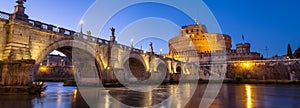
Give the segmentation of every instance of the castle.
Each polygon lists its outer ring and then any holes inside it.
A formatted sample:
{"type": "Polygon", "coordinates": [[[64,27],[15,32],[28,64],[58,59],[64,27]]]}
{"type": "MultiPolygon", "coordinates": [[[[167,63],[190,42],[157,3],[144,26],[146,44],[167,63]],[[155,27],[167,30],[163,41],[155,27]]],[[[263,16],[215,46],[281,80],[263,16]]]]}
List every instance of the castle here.
{"type": "Polygon", "coordinates": [[[176,60],[188,62],[211,62],[213,58],[225,59],[227,61],[231,61],[252,60],[259,60],[260,58],[260,54],[256,52],[251,52],[250,50],[251,46],[250,43],[242,43],[236,44],[236,49],[232,49],[232,43],[231,36],[225,34],[211,33],[208,32],[206,26],[201,24],[196,23],[196,24],[189,25],[187,26],[183,26],[180,31],[179,36],[173,38],[169,40],[169,54],[165,55],[165,56],[176,59],[176,60]]]}

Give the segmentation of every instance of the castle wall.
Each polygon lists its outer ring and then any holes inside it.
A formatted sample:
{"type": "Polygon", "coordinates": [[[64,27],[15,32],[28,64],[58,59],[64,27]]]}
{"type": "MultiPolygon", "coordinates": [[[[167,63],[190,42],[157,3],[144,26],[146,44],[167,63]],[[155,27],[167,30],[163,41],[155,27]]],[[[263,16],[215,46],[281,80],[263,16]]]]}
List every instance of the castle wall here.
{"type": "Polygon", "coordinates": [[[258,63],[252,62],[254,63],[248,62],[250,63],[228,63],[227,68],[226,78],[233,79],[234,79],[239,76],[247,80],[247,79],[266,80],[299,80],[300,78],[300,66],[297,62],[290,65],[287,65],[288,62],[273,62],[275,63],[269,62],[264,62],[258,63]]]}

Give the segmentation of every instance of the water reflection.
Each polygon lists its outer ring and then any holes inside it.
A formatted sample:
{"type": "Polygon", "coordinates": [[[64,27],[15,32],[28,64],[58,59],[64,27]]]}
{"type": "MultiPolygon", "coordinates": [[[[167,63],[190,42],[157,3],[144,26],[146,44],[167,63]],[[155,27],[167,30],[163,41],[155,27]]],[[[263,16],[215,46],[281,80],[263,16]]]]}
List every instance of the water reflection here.
{"type": "MultiPolygon", "coordinates": [[[[195,93],[188,88],[192,86],[188,84],[179,87],[176,85],[160,86],[162,87],[157,88],[151,92],[137,92],[131,91],[125,88],[90,89],[87,90],[98,92],[95,94],[92,93],[89,95],[95,98],[101,98],[104,100],[103,103],[95,100],[93,102],[99,103],[92,107],[105,108],[119,108],[123,107],[117,104],[116,100],[131,106],[148,106],[157,105],[158,103],[162,103],[162,105],[156,107],[165,108],[198,108],[207,85],[203,84],[198,85],[195,93]],[[172,100],[165,101],[166,99],[175,94],[179,96],[184,96],[181,98],[176,98],[172,100]],[[192,96],[192,100],[185,105],[184,101],[188,96],[192,96]]],[[[236,85],[224,84],[221,89],[218,95],[210,107],[211,108],[253,108],[257,107],[286,108],[296,108],[300,106],[300,86],[288,85],[236,85]]],[[[46,83],[48,87],[44,97],[38,97],[22,95],[0,95],[0,107],[3,108],[89,108],[89,107],[81,95],[80,91],[77,90],[76,87],[66,87],[62,86],[62,83],[46,83]]]]}
{"type": "MultiPolygon", "coordinates": [[[[141,92],[124,89],[110,89],[109,94],[111,97],[111,98],[115,99],[123,104],[125,104],[129,106],[140,107],[147,107],[151,106],[156,105],[163,102],[164,101],[169,98],[170,94],[168,93],[166,88],[162,88],[160,89],[156,89],[151,92],[141,92]]],[[[108,99],[111,100],[113,99],[108,99]]]]}
{"type": "Polygon", "coordinates": [[[253,108],[252,103],[253,105],[252,100],[252,95],[251,86],[249,85],[245,85],[246,92],[247,98],[247,105],[246,103],[247,107],[248,108],[253,108]]]}
{"type": "Polygon", "coordinates": [[[61,106],[62,98],[62,85],[60,84],[58,84],[57,97],[57,103],[56,108],[59,108],[61,106]]]}
{"type": "Polygon", "coordinates": [[[110,108],[110,104],[109,97],[107,94],[105,97],[105,108],[110,108]]]}
{"type": "Polygon", "coordinates": [[[34,108],[60,108],[65,107],[69,108],[72,106],[73,98],[74,97],[76,97],[76,95],[74,95],[75,90],[76,92],[76,87],[65,87],[64,88],[63,83],[53,83],[47,82],[49,83],[44,83],[48,86],[47,89],[44,94],[46,95],[42,97],[35,97],[35,99],[31,102],[34,104],[34,108]]]}
{"type": "Polygon", "coordinates": [[[73,97],[72,102],[75,102],[76,99],[78,94],[77,95],[78,90],[76,88],[73,92],[73,97]]]}

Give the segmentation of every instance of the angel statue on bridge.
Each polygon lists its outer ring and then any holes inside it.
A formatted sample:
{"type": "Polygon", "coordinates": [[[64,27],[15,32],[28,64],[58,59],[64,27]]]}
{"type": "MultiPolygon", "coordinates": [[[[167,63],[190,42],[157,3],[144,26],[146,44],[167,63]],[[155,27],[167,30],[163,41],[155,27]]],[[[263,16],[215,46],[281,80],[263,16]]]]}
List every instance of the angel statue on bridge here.
{"type": "Polygon", "coordinates": [[[115,28],[113,26],[111,29],[110,27],[111,33],[112,34],[110,35],[115,36],[115,28]]]}
{"type": "Polygon", "coordinates": [[[22,5],[25,4],[23,3],[27,1],[25,0],[17,0],[16,3],[20,4],[18,5],[22,5]]]}

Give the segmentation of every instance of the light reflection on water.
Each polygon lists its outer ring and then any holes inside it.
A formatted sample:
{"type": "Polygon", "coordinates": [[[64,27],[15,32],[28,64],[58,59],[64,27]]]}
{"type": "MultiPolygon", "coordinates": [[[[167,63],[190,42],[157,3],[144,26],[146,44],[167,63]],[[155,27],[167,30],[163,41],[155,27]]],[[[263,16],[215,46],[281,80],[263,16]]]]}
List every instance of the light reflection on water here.
{"type": "Polygon", "coordinates": [[[251,86],[249,85],[245,85],[246,92],[247,98],[247,108],[252,108],[253,107],[252,104],[252,95],[251,86]]]}
{"type": "MultiPolygon", "coordinates": [[[[238,85],[224,84],[222,87],[220,92],[210,107],[213,108],[252,108],[256,107],[289,108],[296,108],[300,106],[300,86],[286,85],[238,85]]],[[[161,86],[160,88],[156,88],[153,92],[144,93],[131,91],[125,88],[110,88],[101,91],[108,94],[91,94],[91,96],[97,97],[101,97],[105,100],[104,103],[100,103],[96,106],[100,106],[102,108],[117,108],[122,107],[114,103],[114,100],[117,100],[123,103],[133,106],[148,106],[155,105],[162,102],[170,96],[174,94],[187,97],[193,95],[192,100],[184,107],[189,108],[198,108],[200,102],[202,98],[206,85],[202,84],[198,85],[197,89],[194,95],[189,88],[192,85],[183,85],[179,92],[176,85],[161,86]]],[[[79,91],[77,91],[76,87],[64,87],[62,83],[46,83],[48,87],[44,97],[37,97],[22,95],[0,95],[0,107],[3,108],[88,108],[88,106],[85,102],[81,96],[79,91]]],[[[160,108],[180,108],[185,104],[181,102],[185,99],[183,98],[176,98],[175,100],[171,100],[163,104],[160,108]]]]}
{"type": "Polygon", "coordinates": [[[63,84],[64,83],[49,82],[45,83],[48,86],[47,89],[44,94],[46,95],[42,97],[35,97],[32,102],[34,108],[58,108],[67,107],[67,108],[72,106],[72,102],[76,102],[74,100],[74,96],[76,100],[77,93],[76,87],[64,87],[63,84]],[[74,95],[75,93],[76,95],[74,95]]]}

